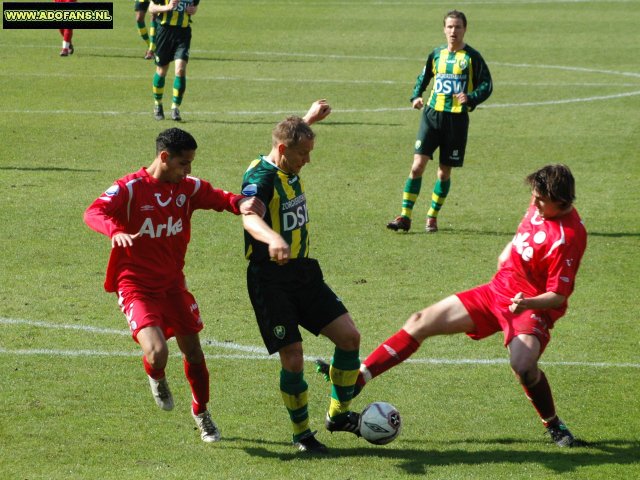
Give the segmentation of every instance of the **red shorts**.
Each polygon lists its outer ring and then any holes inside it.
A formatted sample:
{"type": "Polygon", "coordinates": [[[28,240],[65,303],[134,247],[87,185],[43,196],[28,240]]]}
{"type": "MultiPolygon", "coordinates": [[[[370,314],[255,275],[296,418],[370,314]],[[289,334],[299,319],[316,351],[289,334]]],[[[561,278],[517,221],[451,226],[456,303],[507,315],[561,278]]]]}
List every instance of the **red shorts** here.
{"type": "Polygon", "coordinates": [[[519,314],[511,313],[508,308],[511,304],[510,296],[506,296],[497,292],[490,283],[456,294],[464,305],[476,327],[475,331],[467,334],[471,339],[480,340],[502,330],[504,337],[504,345],[508,346],[512,339],[518,335],[523,334],[534,335],[539,341],[541,345],[540,353],[542,354],[550,340],[550,330],[553,326],[553,321],[544,312],[527,310],[519,314]]]}
{"type": "Polygon", "coordinates": [[[185,288],[177,288],[166,292],[156,293],[142,292],[130,290],[118,291],[118,302],[128,322],[133,338],[137,343],[137,334],[142,328],[153,326],[161,328],[166,339],[176,336],[191,335],[199,333],[204,326],[200,316],[199,308],[193,295],[185,288]]]}

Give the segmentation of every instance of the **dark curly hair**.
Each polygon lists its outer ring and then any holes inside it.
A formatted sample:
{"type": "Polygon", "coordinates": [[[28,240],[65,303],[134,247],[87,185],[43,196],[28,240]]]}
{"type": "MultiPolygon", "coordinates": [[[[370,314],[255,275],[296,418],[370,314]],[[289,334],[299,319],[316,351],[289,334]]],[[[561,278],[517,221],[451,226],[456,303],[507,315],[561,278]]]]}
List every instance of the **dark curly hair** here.
{"type": "Polygon", "coordinates": [[[172,155],[180,154],[184,151],[197,149],[197,143],[192,135],[185,131],[174,127],[161,132],[156,139],[156,154],[164,150],[168,151],[172,155]]]}

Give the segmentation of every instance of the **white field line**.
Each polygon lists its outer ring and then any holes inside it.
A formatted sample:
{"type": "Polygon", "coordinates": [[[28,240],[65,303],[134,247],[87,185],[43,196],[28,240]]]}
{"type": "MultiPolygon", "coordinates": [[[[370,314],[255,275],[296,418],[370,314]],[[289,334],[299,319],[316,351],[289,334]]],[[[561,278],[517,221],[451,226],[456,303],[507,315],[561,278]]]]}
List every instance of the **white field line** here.
{"type": "MultiPolygon", "coordinates": [[[[530,107],[601,101],[622,98],[631,97],[640,95],[640,90],[636,91],[606,95],[563,99],[534,102],[510,103],[499,104],[493,103],[480,105],[477,109],[530,107]]],[[[0,109],[0,113],[15,114],[41,114],[45,115],[58,114],[87,115],[107,115],[111,116],[124,115],[150,115],[150,111],[141,112],[119,111],[65,110],[61,109],[55,110],[19,110],[15,109],[11,110],[6,110],[0,109]]],[[[264,115],[281,115],[295,113],[288,110],[264,111],[251,111],[247,110],[233,111],[191,111],[184,109],[183,112],[196,116],[213,116],[222,115],[241,116],[264,115]]],[[[386,108],[345,109],[332,109],[334,114],[345,113],[382,113],[414,110],[410,107],[400,107],[386,108]]]]}
{"type": "MultiPolygon", "coordinates": [[[[374,80],[324,79],[312,78],[308,79],[296,78],[253,77],[231,76],[202,76],[194,75],[189,77],[190,81],[254,82],[275,83],[327,83],[340,84],[403,85],[412,86],[415,82],[391,80],[374,80]]],[[[560,85],[552,82],[494,82],[494,85],[503,86],[539,87],[544,88],[549,87],[562,88],[585,87],[583,88],[600,87],[620,88],[625,87],[639,87],[640,83],[585,82],[564,82],[560,85]]],[[[53,73],[30,72],[20,74],[21,77],[50,78],[70,78],[74,79],[85,78],[129,81],[134,80],[147,80],[150,75],[98,74],[88,74],[66,73],[61,72],[53,73]]],[[[16,74],[0,72],[0,77],[14,77],[16,74]]],[[[630,72],[616,72],[620,75],[636,75],[630,72]]]]}
{"type": "MultiPolygon", "coordinates": [[[[111,352],[96,350],[22,349],[7,349],[0,346],[0,354],[22,356],[40,355],[69,357],[94,356],[105,356],[136,357],[140,355],[140,351],[122,352],[111,352]]],[[[262,347],[240,345],[232,342],[222,342],[215,340],[201,339],[203,347],[210,346],[230,350],[254,353],[252,355],[242,354],[207,354],[206,358],[221,359],[254,360],[275,360],[279,357],[274,355],[269,356],[266,350],[262,347]]],[[[0,317],[0,325],[13,325],[55,329],[71,330],[112,335],[130,336],[129,331],[125,330],[108,329],[82,325],[59,324],[28,320],[6,318],[0,317]]],[[[508,364],[508,359],[504,358],[494,359],[448,359],[410,358],[404,363],[440,365],[499,365],[508,364]]],[[[565,361],[558,361],[554,362],[539,362],[544,365],[557,366],[577,366],[607,368],[640,368],[640,363],[585,362],[565,361]]],[[[306,361],[311,362],[320,357],[306,355],[306,361]]]]}
{"type": "MultiPolygon", "coordinates": [[[[389,56],[361,55],[335,54],[271,51],[229,50],[203,49],[192,49],[191,53],[236,55],[245,55],[275,57],[289,57],[323,59],[321,58],[344,60],[401,61],[422,62],[426,61],[426,56],[417,58],[413,57],[389,56]]],[[[503,62],[495,61],[490,61],[489,66],[501,66],[513,68],[555,69],[575,72],[600,74],[618,76],[626,76],[640,79],[640,72],[630,72],[573,66],[503,62]]],[[[0,48],[10,49],[27,48],[37,49],[42,48],[50,49],[59,48],[43,44],[6,44],[0,43],[0,48]]],[[[102,52],[106,50],[139,52],[139,48],[127,47],[87,46],[86,50],[97,50],[102,52]]],[[[550,4],[557,0],[549,0],[550,4]]],[[[25,76],[24,72],[19,74],[25,76]]],[[[56,73],[50,76],[57,76],[56,73]]]]}

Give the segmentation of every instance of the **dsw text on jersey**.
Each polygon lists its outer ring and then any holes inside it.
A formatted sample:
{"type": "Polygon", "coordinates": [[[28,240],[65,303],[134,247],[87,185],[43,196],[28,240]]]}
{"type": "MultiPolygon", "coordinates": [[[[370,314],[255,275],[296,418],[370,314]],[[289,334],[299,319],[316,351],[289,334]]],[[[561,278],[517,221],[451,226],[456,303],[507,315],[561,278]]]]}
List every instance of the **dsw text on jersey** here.
{"type": "Polygon", "coordinates": [[[308,213],[306,203],[306,196],[301,195],[287,202],[282,203],[282,210],[281,214],[282,222],[282,228],[285,232],[297,229],[303,227],[308,221],[308,213]]]}

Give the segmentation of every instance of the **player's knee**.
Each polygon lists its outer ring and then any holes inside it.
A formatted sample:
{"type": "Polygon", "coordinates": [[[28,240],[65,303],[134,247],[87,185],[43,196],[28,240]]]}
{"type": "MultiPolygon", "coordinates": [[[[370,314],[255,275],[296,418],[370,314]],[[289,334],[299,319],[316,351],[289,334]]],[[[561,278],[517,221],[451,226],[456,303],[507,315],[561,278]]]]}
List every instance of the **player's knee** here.
{"type": "Polygon", "coordinates": [[[282,366],[285,370],[293,372],[301,372],[304,367],[304,358],[302,348],[297,344],[293,344],[295,345],[290,345],[283,348],[279,351],[282,366]]]}
{"type": "Polygon", "coordinates": [[[426,164],[424,163],[418,162],[414,162],[412,165],[410,174],[412,178],[418,178],[423,176],[425,170],[426,164]]]}
{"type": "Polygon", "coordinates": [[[168,358],[168,349],[166,345],[161,345],[155,346],[150,350],[145,353],[146,358],[151,367],[155,369],[162,369],[166,366],[168,358]]]}
{"type": "Polygon", "coordinates": [[[347,351],[351,351],[358,350],[360,346],[360,338],[361,340],[360,332],[356,328],[352,328],[338,343],[337,341],[336,346],[342,350],[347,351]]]}
{"type": "Polygon", "coordinates": [[[538,382],[539,378],[539,371],[536,364],[538,363],[524,360],[511,360],[511,366],[512,370],[518,379],[521,384],[529,387],[534,385],[538,382]]]}
{"type": "Polygon", "coordinates": [[[408,318],[403,327],[404,330],[420,343],[429,336],[430,325],[428,316],[424,310],[423,311],[417,312],[413,314],[408,318]]]}
{"type": "Polygon", "coordinates": [[[187,352],[183,352],[183,356],[187,363],[194,364],[198,364],[203,362],[204,358],[204,354],[201,348],[197,347],[187,352]]]}

